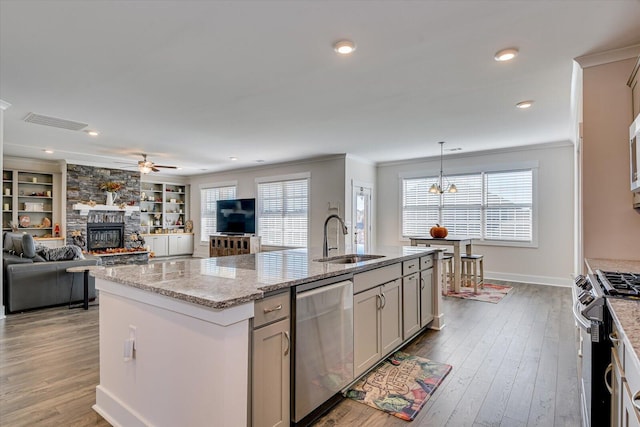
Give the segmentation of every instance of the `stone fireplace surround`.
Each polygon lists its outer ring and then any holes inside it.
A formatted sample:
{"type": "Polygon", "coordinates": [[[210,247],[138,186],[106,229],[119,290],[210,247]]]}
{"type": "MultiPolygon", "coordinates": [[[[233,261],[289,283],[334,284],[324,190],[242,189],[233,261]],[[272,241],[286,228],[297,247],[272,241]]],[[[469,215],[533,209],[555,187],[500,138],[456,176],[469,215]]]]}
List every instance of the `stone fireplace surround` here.
{"type": "MultiPolygon", "coordinates": [[[[79,230],[87,242],[87,222],[118,222],[124,225],[124,247],[131,248],[131,235],[142,232],[140,225],[140,211],[134,211],[129,215],[125,215],[117,209],[113,211],[89,211],[88,215],[73,209],[73,204],[86,203],[93,201],[100,205],[104,205],[106,201],[106,195],[104,191],[99,189],[101,184],[108,181],[113,181],[123,184],[122,190],[118,192],[119,196],[115,204],[133,202],[134,206],[139,206],[140,200],[140,172],[117,169],[101,168],[89,166],[68,164],[67,169],[66,192],[66,244],[73,244],[73,233],[79,230]]],[[[82,248],[87,251],[87,246],[82,248]]]]}

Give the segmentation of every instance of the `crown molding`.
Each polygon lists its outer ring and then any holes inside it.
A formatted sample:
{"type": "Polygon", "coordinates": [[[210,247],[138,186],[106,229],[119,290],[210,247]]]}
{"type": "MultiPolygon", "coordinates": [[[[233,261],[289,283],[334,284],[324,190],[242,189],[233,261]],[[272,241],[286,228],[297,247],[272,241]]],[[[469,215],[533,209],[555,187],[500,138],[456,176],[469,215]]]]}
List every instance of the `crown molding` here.
{"type": "Polygon", "coordinates": [[[591,67],[628,59],[640,57],[640,44],[637,44],[626,47],[602,52],[581,56],[573,59],[584,69],[591,67]]]}

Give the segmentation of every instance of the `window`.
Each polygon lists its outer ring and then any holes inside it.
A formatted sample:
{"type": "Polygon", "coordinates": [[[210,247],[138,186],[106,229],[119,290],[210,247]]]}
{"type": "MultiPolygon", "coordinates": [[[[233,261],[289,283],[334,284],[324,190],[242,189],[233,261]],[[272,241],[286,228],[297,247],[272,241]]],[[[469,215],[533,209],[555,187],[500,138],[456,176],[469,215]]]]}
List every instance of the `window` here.
{"type": "Polygon", "coordinates": [[[201,188],[201,242],[209,242],[209,236],[216,233],[217,228],[216,217],[216,204],[217,200],[236,199],[236,185],[232,186],[226,186],[205,188],[201,188]]]}
{"type": "Polygon", "coordinates": [[[268,182],[258,182],[258,206],[257,210],[258,224],[258,233],[261,237],[263,245],[286,247],[307,247],[308,225],[308,197],[309,179],[305,178],[268,182]]]}
{"type": "Polygon", "coordinates": [[[533,242],[533,169],[511,171],[487,172],[447,176],[448,180],[456,185],[458,192],[435,195],[428,192],[431,185],[438,177],[406,178],[402,180],[402,235],[406,237],[426,235],[430,227],[438,223],[447,227],[450,234],[467,236],[488,241],[533,242]]]}

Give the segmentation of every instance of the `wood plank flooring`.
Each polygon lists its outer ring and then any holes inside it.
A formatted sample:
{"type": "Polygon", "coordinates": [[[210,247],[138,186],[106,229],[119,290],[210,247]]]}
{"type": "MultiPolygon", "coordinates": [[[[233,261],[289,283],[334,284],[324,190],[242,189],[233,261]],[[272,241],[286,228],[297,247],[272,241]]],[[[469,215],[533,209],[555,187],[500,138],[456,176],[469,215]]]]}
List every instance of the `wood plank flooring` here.
{"type": "MultiPolygon", "coordinates": [[[[428,402],[415,421],[409,423],[348,399],[344,400],[315,424],[319,427],[338,426],[400,426],[407,427],[432,426],[580,426],[574,330],[571,309],[571,289],[513,283],[514,290],[498,304],[444,298],[445,328],[441,331],[427,331],[409,345],[406,351],[437,361],[453,365],[453,370],[428,402]]],[[[98,307],[91,307],[89,311],[63,307],[11,315],[0,321],[0,425],[4,427],[39,426],[110,426],[107,422],[90,408],[95,402],[95,387],[99,382],[98,327],[98,307]]]]}
{"type": "Polygon", "coordinates": [[[346,398],[316,423],[316,427],[343,426],[389,427],[464,426],[538,426],[542,427],[555,426],[579,427],[581,420],[580,415],[574,328],[571,306],[571,289],[566,288],[510,283],[514,288],[500,303],[495,304],[444,297],[445,328],[440,331],[427,331],[407,346],[405,351],[436,361],[453,365],[453,369],[413,422],[409,423],[346,398]]]}

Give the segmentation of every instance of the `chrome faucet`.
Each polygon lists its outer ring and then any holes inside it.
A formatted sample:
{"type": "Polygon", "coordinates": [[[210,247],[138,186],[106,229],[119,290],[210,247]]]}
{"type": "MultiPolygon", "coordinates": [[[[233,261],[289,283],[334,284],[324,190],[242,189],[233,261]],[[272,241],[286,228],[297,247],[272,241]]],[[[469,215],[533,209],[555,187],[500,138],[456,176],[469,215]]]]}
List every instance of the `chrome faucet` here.
{"type": "Polygon", "coordinates": [[[336,218],[340,222],[342,229],[344,235],[348,234],[348,230],[343,220],[336,214],[330,214],[326,219],[324,224],[323,247],[323,258],[327,258],[329,250],[334,249],[339,249],[336,247],[328,247],[327,228],[329,222],[332,218],[336,218]]]}

